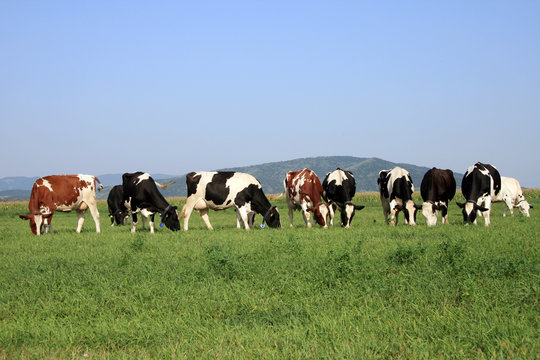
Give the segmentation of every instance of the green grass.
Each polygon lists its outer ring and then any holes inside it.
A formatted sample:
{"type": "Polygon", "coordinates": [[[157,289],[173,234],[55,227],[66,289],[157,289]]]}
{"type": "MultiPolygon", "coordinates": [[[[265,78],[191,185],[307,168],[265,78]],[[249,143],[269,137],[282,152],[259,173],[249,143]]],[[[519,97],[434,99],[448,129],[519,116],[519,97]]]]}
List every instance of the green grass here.
{"type": "MultiPolygon", "coordinates": [[[[102,233],[97,235],[89,213],[81,234],[75,234],[76,215],[58,213],[53,218],[54,233],[37,238],[17,215],[28,211],[26,204],[0,204],[0,358],[127,358],[384,358],[539,358],[540,283],[539,220],[535,210],[540,204],[538,192],[531,192],[527,195],[534,207],[531,217],[502,218],[503,204],[495,204],[491,226],[463,226],[460,210],[451,202],[450,225],[428,228],[420,213],[417,227],[398,226],[393,229],[384,223],[380,202],[376,194],[359,195],[357,202],[367,206],[354,217],[352,229],[305,229],[299,212],[295,212],[295,228],[289,229],[285,200],[274,201],[279,207],[284,228],[279,230],[255,228],[248,232],[236,229],[234,211],[209,212],[215,231],[208,231],[197,213],[192,215],[189,232],[172,232],[164,228],[152,235],[146,230],[131,234],[128,227],[110,227],[105,203],[100,203],[102,233]]],[[[182,205],[182,200],[174,200],[174,205],[182,205]]]]}

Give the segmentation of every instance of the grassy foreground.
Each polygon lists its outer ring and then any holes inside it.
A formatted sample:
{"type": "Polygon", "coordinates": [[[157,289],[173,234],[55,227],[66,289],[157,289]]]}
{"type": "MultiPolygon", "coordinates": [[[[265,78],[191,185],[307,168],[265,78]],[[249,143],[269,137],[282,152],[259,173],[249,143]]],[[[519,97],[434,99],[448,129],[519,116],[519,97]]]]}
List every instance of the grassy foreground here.
{"type": "MultiPolygon", "coordinates": [[[[283,229],[236,230],[234,211],[210,212],[210,219],[216,230],[207,231],[197,213],[191,217],[190,231],[173,233],[164,227],[152,236],[146,229],[132,235],[127,227],[110,227],[105,203],[100,203],[102,233],[97,235],[89,213],[81,234],[75,234],[76,214],[60,214],[53,217],[54,234],[37,238],[17,215],[28,211],[26,203],[0,204],[0,358],[76,359],[95,358],[274,358],[523,358],[538,359],[540,352],[539,329],[540,311],[539,191],[531,191],[526,195],[534,206],[531,217],[502,218],[503,204],[495,204],[491,226],[463,226],[461,215],[453,200],[451,204],[450,225],[428,228],[420,213],[417,227],[398,226],[393,229],[384,223],[378,195],[366,194],[357,196],[356,202],[367,206],[353,219],[353,228],[305,229],[299,212],[295,213],[295,228],[290,228],[284,199],[273,201],[280,209],[283,229]]],[[[184,200],[175,199],[172,203],[181,206],[184,200]]]]}

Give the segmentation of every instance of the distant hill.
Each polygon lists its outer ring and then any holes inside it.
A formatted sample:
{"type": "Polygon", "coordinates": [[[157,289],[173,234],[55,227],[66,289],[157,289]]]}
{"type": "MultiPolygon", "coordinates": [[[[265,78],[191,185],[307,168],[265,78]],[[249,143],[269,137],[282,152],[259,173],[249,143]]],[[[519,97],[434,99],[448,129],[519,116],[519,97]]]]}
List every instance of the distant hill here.
{"type": "MultiPolygon", "coordinates": [[[[327,157],[319,157],[303,158],[279,162],[274,162],[251,166],[219,169],[223,171],[238,171],[248,173],[254,176],[261,182],[264,192],[268,194],[279,193],[283,193],[283,182],[286,172],[306,168],[313,170],[319,177],[322,182],[327,173],[338,168],[351,171],[354,175],[357,183],[357,192],[378,191],[377,184],[377,180],[379,171],[385,169],[390,169],[397,166],[407,169],[410,173],[418,191],[424,174],[430,168],[402,163],[395,163],[377,158],[362,158],[347,156],[329,156],[327,157]]],[[[175,181],[175,184],[164,190],[163,193],[166,197],[177,196],[186,196],[185,174],[184,176],[167,179],[167,181],[175,181]]],[[[458,187],[464,174],[454,173],[458,187]]]]}
{"type": "MultiPolygon", "coordinates": [[[[377,158],[363,158],[347,156],[329,156],[327,157],[319,157],[303,158],[285,161],[268,163],[243,167],[218,169],[224,171],[238,171],[248,173],[256,177],[261,183],[266,194],[283,193],[283,182],[286,172],[306,168],[313,170],[319,176],[321,183],[327,173],[338,168],[351,171],[355,176],[357,184],[357,192],[378,191],[377,184],[378,171],[385,169],[390,169],[397,166],[407,169],[411,174],[416,190],[418,190],[423,176],[429,168],[403,163],[395,163],[377,158]]],[[[12,200],[11,195],[17,195],[16,199],[28,199],[31,187],[36,178],[0,178],[0,184],[10,183],[11,189],[0,188],[0,190],[23,190],[18,192],[7,193],[0,191],[0,201],[12,200]],[[10,180],[4,183],[4,179],[19,179],[18,181],[10,180]],[[22,188],[16,188],[14,184],[21,184],[22,188]]],[[[151,174],[153,178],[161,183],[172,181],[176,183],[165,189],[161,190],[165,197],[187,196],[185,180],[185,175],[179,176],[172,176],[164,174],[151,174]]],[[[121,174],[106,174],[97,176],[105,187],[103,191],[97,193],[97,199],[106,199],[112,186],[121,183],[121,174]]],[[[459,188],[463,174],[454,173],[459,188]]]]}
{"type": "Polygon", "coordinates": [[[0,191],[11,190],[31,190],[33,184],[38,177],[6,177],[0,179],[0,191]]]}

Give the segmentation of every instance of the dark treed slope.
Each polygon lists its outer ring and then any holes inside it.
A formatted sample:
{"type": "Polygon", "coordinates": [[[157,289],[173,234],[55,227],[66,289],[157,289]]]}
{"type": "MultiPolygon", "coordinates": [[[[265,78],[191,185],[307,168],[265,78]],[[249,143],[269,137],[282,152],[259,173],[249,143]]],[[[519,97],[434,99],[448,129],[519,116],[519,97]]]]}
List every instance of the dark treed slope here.
{"type": "MultiPolygon", "coordinates": [[[[403,167],[411,173],[416,190],[419,190],[420,184],[423,176],[429,168],[409,164],[389,162],[378,158],[362,158],[347,156],[330,156],[326,157],[314,157],[297,159],[279,162],[275,162],[243,167],[220,169],[226,171],[237,171],[249,173],[254,176],[261,182],[264,192],[268,194],[283,193],[283,180],[287,171],[309,168],[317,174],[322,182],[327,173],[334,170],[338,167],[342,169],[352,171],[357,181],[357,192],[378,191],[377,184],[377,179],[379,171],[384,169],[388,169],[398,166],[403,167]]],[[[185,176],[181,176],[173,179],[167,179],[177,182],[163,191],[165,196],[186,196],[185,176]]],[[[458,173],[453,173],[459,186],[463,175],[458,173]]],[[[198,171],[203,169],[193,169],[198,171]]]]}

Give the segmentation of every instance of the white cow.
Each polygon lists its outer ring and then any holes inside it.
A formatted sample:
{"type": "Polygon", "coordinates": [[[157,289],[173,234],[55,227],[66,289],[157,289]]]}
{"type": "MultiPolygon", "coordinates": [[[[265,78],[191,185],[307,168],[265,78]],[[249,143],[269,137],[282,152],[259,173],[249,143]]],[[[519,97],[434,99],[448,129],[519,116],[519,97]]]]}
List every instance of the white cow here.
{"type": "Polygon", "coordinates": [[[512,216],[514,215],[513,209],[514,207],[518,208],[523,215],[527,217],[530,217],[529,209],[533,207],[526,201],[524,196],[519,182],[517,179],[508,177],[501,177],[501,190],[498,195],[494,197],[493,202],[505,202],[505,208],[503,216],[507,216],[506,215],[509,208],[512,216]]]}

